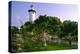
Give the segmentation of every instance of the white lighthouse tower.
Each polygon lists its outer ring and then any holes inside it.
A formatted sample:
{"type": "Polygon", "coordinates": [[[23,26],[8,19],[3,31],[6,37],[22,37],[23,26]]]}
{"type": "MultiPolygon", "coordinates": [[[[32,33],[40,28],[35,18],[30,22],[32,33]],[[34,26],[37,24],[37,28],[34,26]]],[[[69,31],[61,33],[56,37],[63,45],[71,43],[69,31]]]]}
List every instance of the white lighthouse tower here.
{"type": "Polygon", "coordinates": [[[31,5],[29,11],[28,9],[29,15],[29,21],[31,22],[35,22],[33,21],[37,18],[35,17],[36,11],[34,9],[33,5],[31,5]]]}

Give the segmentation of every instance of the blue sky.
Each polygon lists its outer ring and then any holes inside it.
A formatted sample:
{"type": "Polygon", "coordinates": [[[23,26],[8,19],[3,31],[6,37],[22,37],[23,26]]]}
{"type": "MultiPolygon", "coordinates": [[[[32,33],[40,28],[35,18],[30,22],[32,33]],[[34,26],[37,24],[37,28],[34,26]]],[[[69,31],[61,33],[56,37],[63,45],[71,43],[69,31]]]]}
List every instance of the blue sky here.
{"type": "Polygon", "coordinates": [[[12,1],[12,5],[11,6],[12,8],[11,15],[12,13],[11,18],[11,26],[18,26],[18,27],[25,23],[25,22],[29,20],[28,10],[30,9],[30,5],[33,4],[34,6],[35,11],[36,9],[36,17],[37,19],[39,15],[45,15],[45,14],[49,16],[55,16],[59,18],[61,18],[59,19],[63,22],[65,20],[78,21],[78,6],[77,5],[69,4],[61,4],[47,3],[38,3],[26,2],[12,1]]]}

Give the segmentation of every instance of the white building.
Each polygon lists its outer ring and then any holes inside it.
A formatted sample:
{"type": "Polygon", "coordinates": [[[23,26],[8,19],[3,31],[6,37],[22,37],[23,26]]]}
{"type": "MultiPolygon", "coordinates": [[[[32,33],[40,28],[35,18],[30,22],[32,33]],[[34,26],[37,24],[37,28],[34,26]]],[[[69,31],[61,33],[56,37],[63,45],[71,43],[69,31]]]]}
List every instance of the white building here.
{"type": "Polygon", "coordinates": [[[33,5],[31,5],[29,11],[28,9],[29,15],[29,20],[30,22],[34,22],[36,20],[35,13],[36,15],[36,11],[34,9],[33,5]]]}

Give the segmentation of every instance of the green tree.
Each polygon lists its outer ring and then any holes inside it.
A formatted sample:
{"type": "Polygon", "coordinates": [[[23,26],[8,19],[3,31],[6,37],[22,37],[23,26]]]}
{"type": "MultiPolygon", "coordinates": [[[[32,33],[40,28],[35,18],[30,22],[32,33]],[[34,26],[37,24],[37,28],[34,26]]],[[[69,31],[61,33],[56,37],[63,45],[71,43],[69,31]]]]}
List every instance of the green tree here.
{"type": "Polygon", "coordinates": [[[14,34],[19,32],[19,29],[15,26],[11,26],[11,33],[14,34]]]}
{"type": "Polygon", "coordinates": [[[20,29],[17,28],[19,27],[12,26],[11,29],[11,51],[14,52],[19,52],[23,51],[23,44],[24,40],[23,42],[23,37],[22,37],[20,29]]]}
{"type": "Polygon", "coordinates": [[[67,20],[65,22],[64,20],[62,27],[64,37],[65,35],[67,39],[68,39],[70,47],[71,47],[71,42],[72,40],[76,39],[77,42],[77,40],[78,36],[77,38],[78,33],[78,23],[73,21],[67,20]],[[76,38],[75,38],[75,37],[76,37],[76,38]]]}
{"type": "MultiPolygon", "coordinates": [[[[35,22],[36,26],[38,31],[36,32],[40,32],[45,34],[46,33],[51,34],[49,35],[53,34],[57,34],[60,29],[59,26],[61,23],[60,19],[57,17],[53,17],[45,15],[44,16],[40,15],[39,17],[35,22]]],[[[44,36],[44,35],[43,34],[43,36],[44,36]]],[[[47,35],[46,34],[46,36],[47,36],[47,35]]]]}
{"type": "Polygon", "coordinates": [[[54,35],[57,35],[60,39],[64,38],[68,40],[69,41],[69,45],[71,45],[71,41],[75,38],[74,36],[76,36],[76,40],[77,39],[77,35],[78,29],[77,30],[78,24],[78,23],[73,21],[67,20],[62,23],[58,17],[54,17],[45,15],[41,15],[37,18],[39,19],[37,19],[33,22],[28,22],[30,21],[26,22],[25,23],[25,24],[21,26],[21,27],[20,31],[24,39],[24,51],[27,50],[28,51],[35,50],[37,48],[41,48],[44,43],[44,47],[45,46],[47,45],[46,40],[47,42],[47,37],[50,35],[54,37],[54,35]],[[35,41],[33,39],[34,37],[35,41]]]}

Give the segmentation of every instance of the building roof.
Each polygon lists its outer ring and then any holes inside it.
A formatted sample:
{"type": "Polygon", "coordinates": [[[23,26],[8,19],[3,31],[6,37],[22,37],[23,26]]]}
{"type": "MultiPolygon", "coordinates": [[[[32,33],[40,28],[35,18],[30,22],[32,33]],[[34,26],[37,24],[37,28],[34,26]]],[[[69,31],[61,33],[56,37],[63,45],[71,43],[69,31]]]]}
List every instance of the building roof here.
{"type": "Polygon", "coordinates": [[[35,10],[31,9],[29,9],[28,12],[37,12],[35,10]]]}

